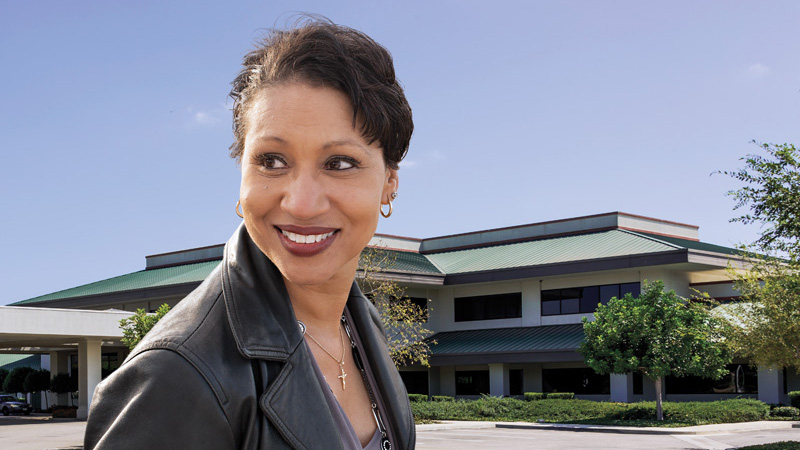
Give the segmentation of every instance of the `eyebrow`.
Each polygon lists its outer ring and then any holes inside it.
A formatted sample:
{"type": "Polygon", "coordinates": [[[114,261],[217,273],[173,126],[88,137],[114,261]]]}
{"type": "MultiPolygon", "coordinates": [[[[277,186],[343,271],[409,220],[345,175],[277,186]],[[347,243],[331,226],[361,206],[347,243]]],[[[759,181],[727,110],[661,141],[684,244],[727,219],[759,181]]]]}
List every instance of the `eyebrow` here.
{"type": "Polygon", "coordinates": [[[287,144],[287,141],[279,137],[275,136],[260,136],[254,139],[255,141],[268,142],[277,142],[283,144],[287,144]]]}
{"type": "Polygon", "coordinates": [[[369,149],[358,142],[350,139],[344,139],[342,140],[337,140],[329,142],[323,145],[323,149],[328,149],[332,147],[343,146],[348,146],[357,148],[365,152],[369,152],[369,149]]]}

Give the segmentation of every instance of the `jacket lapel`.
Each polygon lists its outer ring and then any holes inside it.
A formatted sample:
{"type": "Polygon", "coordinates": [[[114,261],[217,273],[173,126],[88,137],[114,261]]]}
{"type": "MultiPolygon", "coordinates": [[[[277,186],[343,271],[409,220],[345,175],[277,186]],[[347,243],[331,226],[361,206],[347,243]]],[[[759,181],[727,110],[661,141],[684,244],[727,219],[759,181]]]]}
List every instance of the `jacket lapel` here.
{"type": "MultiPolygon", "coordinates": [[[[230,326],[239,351],[246,358],[280,362],[278,373],[262,374],[268,384],[259,401],[260,408],[269,420],[292,447],[303,450],[328,449],[342,449],[342,440],[328,411],[324,394],[310,364],[310,358],[297,322],[280,273],[274,265],[257,247],[242,224],[226,245],[222,265],[222,289],[230,326]],[[309,427],[309,415],[314,415],[314,427],[309,427]]],[[[274,363],[265,367],[276,367],[274,363]]]]}
{"type": "Polygon", "coordinates": [[[366,355],[367,363],[370,367],[375,378],[382,381],[376,386],[379,394],[385,405],[389,417],[385,418],[392,443],[399,449],[414,448],[415,442],[415,427],[408,400],[408,394],[396,368],[390,357],[385,335],[376,310],[363,295],[354,281],[347,305],[356,328],[366,355]]]}

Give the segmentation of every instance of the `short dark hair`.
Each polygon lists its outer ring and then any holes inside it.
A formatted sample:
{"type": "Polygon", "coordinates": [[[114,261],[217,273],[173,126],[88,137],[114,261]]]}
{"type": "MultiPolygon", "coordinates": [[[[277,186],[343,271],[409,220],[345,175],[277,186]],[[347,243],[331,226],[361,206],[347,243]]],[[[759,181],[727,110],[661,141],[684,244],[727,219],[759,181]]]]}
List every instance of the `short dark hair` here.
{"type": "Polygon", "coordinates": [[[353,124],[361,123],[361,132],[370,144],[377,141],[382,148],[385,163],[394,170],[406,154],[413,129],[412,113],[401,86],[396,78],[391,54],[382,46],[362,32],[317,17],[313,17],[288,30],[271,30],[244,59],[242,69],[233,82],[230,96],[233,100],[233,129],[235,140],[230,148],[232,157],[241,160],[247,127],[246,116],[251,101],[260,89],[286,82],[299,81],[340,91],[350,99],[354,111],[353,124]]]}

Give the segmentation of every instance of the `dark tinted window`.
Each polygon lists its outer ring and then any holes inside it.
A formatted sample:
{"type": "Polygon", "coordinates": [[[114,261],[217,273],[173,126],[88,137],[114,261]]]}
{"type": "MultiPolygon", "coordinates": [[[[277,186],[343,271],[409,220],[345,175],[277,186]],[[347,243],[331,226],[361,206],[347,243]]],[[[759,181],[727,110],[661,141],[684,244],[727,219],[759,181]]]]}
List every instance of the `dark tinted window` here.
{"type": "Polygon", "coordinates": [[[611,297],[619,298],[626,293],[631,293],[634,297],[638,297],[640,292],[640,283],[625,283],[608,285],[546,290],[541,290],[541,312],[542,316],[565,314],[590,313],[595,311],[599,303],[607,304],[611,297]]]}
{"type": "Polygon", "coordinates": [[[582,289],[582,294],[580,304],[581,312],[594,312],[599,302],[599,286],[592,286],[590,287],[586,287],[582,289]]]}
{"type": "Polygon", "coordinates": [[[554,392],[572,392],[576,394],[590,394],[605,395],[610,394],[610,379],[609,375],[599,375],[590,368],[575,368],[571,369],[542,369],[543,391],[547,393],[554,392]]]}
{"type": "Polygon", "coordinates": [[[455,371],[456,385],[456,395],[472,395],[489,394],[489,371],[455,371]]]}
{"type": "Polygon", "coordinates": [[[560,300],[553,301],[542,301],[542,315],[556,315],[561,314],[560,307],[560,300]]]}
{"type": "Polygon", "coordinates": [[[607,285],[603,286],[600,286],[600,302],[603,304],[607,304],[609,300],[613,297],[619,298],[620,294],[618,293],[620,292],[619,285],[607,285]]]}
{"type": "Polygon", "coordinates": [[[455,321],[491,320],[496,319],[513,318],[517,318],[521,317],[521,293],[510,293],[506,294],[498,294],[482,296],[466,297],[455,298],[455,321]]]}

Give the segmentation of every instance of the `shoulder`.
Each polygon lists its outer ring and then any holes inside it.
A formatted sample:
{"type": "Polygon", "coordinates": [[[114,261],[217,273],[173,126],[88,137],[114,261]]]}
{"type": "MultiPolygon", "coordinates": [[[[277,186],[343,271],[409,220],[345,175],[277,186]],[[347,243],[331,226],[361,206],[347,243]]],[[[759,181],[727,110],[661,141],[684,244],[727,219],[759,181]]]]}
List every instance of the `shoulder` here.
{"type": "Polygon", "coordinates": [[[85,434],[85,449],[111,449],[144,448],[157,449],[180,448],[234,448],[234,435],[230,420],[214,390],[208,388],[208,381],[196,367],[177,353],[163,349],[152,349],[137,354],[129,363],[122,366],[98,386],[94,394],[85,434]]]}

